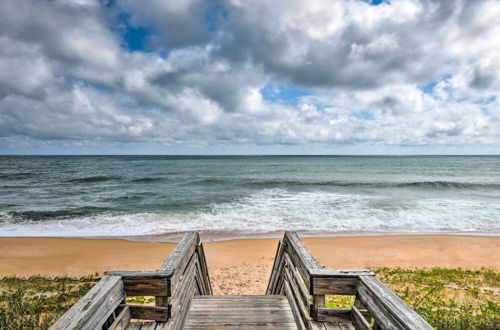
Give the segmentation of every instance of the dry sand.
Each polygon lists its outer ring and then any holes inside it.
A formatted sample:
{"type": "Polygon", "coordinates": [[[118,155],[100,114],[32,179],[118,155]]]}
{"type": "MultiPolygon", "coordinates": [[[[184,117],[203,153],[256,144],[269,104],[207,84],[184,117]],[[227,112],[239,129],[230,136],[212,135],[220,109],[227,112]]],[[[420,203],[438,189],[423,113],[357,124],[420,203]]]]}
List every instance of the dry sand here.
{"type": "MultiPolygon", "coordinates": [[[[487,267],[500,269],[500,237],[447,235],[402,235],[396,236],[341,237],[317,238],[303,238],[305,244],[322,265],[334,269],[351,269],[372,268],[384,266],[419,267],[451,267],[474,268],[487,267]]],[[[36,274],[53,275],[85,275],[112,270],[156,270],[173,250],[175,244],[169,243],[137,242],[122,240],[62,238],[0,238],[0,276],[27,276],[36,274]]],[[[247,239],[204,243],[207,260],[215,294],[261,294],[265,291],[277,245],[279,239],[247,239]]]]}

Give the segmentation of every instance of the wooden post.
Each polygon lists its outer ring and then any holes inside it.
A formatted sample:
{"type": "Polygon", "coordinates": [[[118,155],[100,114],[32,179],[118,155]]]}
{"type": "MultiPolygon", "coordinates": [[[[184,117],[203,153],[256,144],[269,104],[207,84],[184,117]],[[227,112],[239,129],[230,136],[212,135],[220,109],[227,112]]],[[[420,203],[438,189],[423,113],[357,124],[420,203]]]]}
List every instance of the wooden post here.
{"type": "Polygon", "coordinates": [[[313,313],[312,317],[316,320],[318,320],[318,312],[319,308],[324,307],[325,307],[325,295],[314,295],[313,298],[313,313]]]}

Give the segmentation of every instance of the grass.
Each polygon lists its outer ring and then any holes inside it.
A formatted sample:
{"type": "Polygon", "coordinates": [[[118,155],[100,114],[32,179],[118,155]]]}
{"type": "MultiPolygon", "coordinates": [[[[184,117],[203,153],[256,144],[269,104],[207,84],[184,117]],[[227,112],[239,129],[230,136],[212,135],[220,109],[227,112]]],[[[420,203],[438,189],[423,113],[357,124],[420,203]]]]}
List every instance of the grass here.
{"type": "MultiPolygon", "coordinates": [[[[374,271],[380,279],[437,329],[500,329],[500,271],[489,269],[471,270],[438,268],[422,269],[381,268],[374,271]]],[[[0,329],[46,329],[92,287],[98,279],[97,275],[79,278],[65,277],[46,277],[36,276],[27,278],[7,277],[0,279],[0,329]]],[[[354,298],[350,296],[327,296],[327,306],[334,308],[348,308],[353,304],[354,298]]],[[[126,300],[131,303],[147,304],[153,301],[153,297],[130,297],[126,300]]]]}
{"type": "MultiPolygon", "coordinates": [[[[378,278],[388,286],[412,308],[423,317],[434,327],[438,329],[500,329],[500,271],[489,269],[472,270],[440,268],[422,269],[380,268],[375,270],[378,278]]],[[[326,306],[332,308],[350,308],[354,302],[354,296],[338,296],[326,296],[326,306]]]]}
{"type": "Polygon", "coordinates": [[[97,279],[97,275],[91,276],[75,278],[71,277],[51,277],[33,276],[28,278],[6,277],[0,279],[0,329],[12,330],[16,329],[46,329],[52,324],[96,283],[97,279]]]}
{"type": "Polygon", "coordinates": [[[500,329],[500,271],[489,269],[474,270],[438,268],[424,269],[381,268],[375,270],[380,280],[386,284],[412,308],[437,329],[500,329]]]}

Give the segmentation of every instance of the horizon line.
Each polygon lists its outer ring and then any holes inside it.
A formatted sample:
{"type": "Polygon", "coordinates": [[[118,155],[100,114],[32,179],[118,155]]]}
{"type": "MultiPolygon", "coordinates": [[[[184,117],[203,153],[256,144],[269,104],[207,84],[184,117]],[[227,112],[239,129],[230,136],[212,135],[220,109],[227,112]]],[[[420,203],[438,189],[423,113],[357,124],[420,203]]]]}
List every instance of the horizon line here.
{"type": "Polygon", "coordinates": [[[99,153],[93,154],[0,154],[0,157],[23,157],[40,156],[44,157],[53,156],[60,156],[64,157],[71,156],[135,156],[160,157],[164,156],[173,157],[263,157],[267,156],[271,157],[275,157],[279,156],[284,157],[372,157],[376,156],[387,157],[413,157],[446,156],[454,157],[459,156],[469,156],[474,157],[483,156],[500,156],[500,153],[496,154],[97,154],[99,153]]]}

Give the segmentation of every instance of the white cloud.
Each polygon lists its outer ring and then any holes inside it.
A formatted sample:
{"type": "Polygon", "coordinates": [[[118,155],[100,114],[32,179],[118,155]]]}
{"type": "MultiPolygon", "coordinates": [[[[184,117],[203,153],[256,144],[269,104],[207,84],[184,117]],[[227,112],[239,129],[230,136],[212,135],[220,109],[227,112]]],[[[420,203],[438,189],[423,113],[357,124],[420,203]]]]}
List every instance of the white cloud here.
{"type": "Polygon", "coordinates": [[[107,7],[96,1],[5,1],[0,2],[0,148],[42,142],[67,144],[136,143],[162,143],[209,148],[221,145],[294,145],[304,149],[342,145],[500,145],[500,5],[498,1],[465,1],[395,0],[374,7],[365,1],[266,1],[262,0],[178,1],[126,1],[107,7]],[[152,29],[147,51],[131,51],[123,47],[121,18],[126,11],[131,24],[152,29]],[[273,99],[267,99],[261,90],[268,85],[307,89],[311,94],[292,100],[276,91],[273,99]]]}

